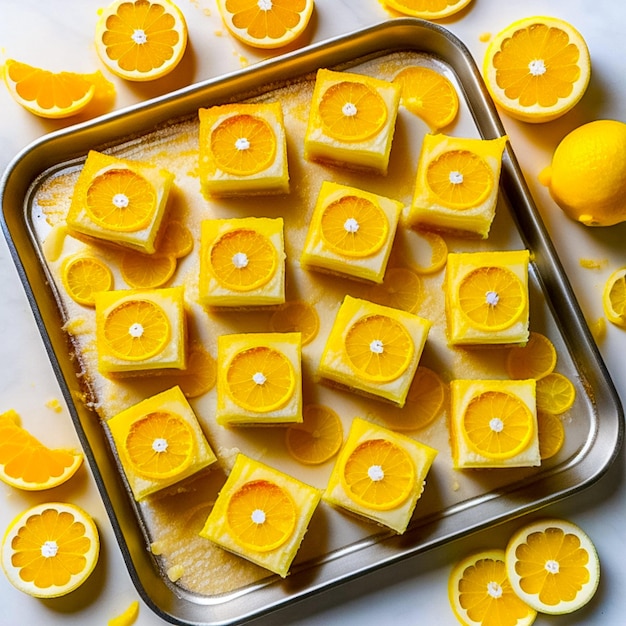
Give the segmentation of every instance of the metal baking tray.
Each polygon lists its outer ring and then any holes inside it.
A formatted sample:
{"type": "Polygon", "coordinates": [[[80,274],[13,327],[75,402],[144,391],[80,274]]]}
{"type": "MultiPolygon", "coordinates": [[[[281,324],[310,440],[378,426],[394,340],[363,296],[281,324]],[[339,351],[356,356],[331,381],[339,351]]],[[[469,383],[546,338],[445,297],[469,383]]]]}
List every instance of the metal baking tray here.
{"type": "MultiPolygon", "coordinates": [[[[345,581],[486,527],[526,513],[588,487],[603,475],[617,455],[623,439],[623,411],[615,390],[527,188],[510,145],[504,154],[498,205],[498,225],[488,245],[526,247],[531,251],[531,315],[537,329],[549,335],[559,349],[559,368],[576,383],[578,398],[568,417],[566,447],[556,459],[533,471],[506,470],[492,481],[482,473],[459,474],[459,484],[451,487],[449,466],[433,466],[425,493],[407,532],[400,537],[368,525],[358,526],[325,550],[319,548],[313,527],[305,538],[304,557],[297,556],[292,572],[285,581],[270,575],[226,593],[206,594],[193,592],[169,580],[161,563],[149,550],[150,524],[129,495],[103,428],[95,412],[79,400],[83,391],[63,326],[64,314],[42,252],[34,205],[40,186],[63,169],[80,168],[89,149],[113,151],[136,144],[157,133],[176,133],[177,123],[189,123],[200,107],[266,95],[312,77],[319,67],[360,70],[390,55],[415,55],[438,67],[455,82],[462,102],[462,123],[477,136],[488,139],[506,134],[471,56],[462,43],[442,27],[419,19],[398,19],[272,59],[226,76],[206,81],[153,100],[52,134],[33,143],[15,158],[2,179],[2,227],[41,334],[132,579],[143,599],[163,619],[180,625],[238,624],[345,581]]],[[[322,530],[329,536],[335,513],[327,513],[322,530]]],[[[341,517],[338,525],[351,525],[341,517]]],[[[405,173],[414,178],[412,166],[405,173]]]]}

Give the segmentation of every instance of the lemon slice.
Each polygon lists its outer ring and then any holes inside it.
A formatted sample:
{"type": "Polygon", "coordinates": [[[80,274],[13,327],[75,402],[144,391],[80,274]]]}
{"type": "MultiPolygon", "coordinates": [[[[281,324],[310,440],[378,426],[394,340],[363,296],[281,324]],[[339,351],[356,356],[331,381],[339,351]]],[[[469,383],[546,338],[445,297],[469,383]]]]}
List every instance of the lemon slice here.
{"type": "Polygon", "coordinates": [[[382,284],[373,286],[368,295],[368,300],[376,303],[412,313],[416,312],[422,299],[423,293],[423,286],[420,277],[410,269],[401,267],[394,267],[387,270],[382,284]]]}
{"type": "Polygon", "coordinates": [[[354,449],[345,462],[341,479],[342,484],[349,497],[362,506],[378,510],[389,510],[402,504],[412,491],[415,483],[415,468],[410,456],[402,447],[386,439],[371,439],[363,442],[354,449]]]}
{"type": "Polygon", "coordinates": [[[571,408],[576,398],[576,390],[572,382],[565,376],[559,373],[553,372],[537,381],[536,394],[538,410],[544,411],[558,415],[562,414],[571,408]]]}
{"type": "Polygon", "coordinates": [[[507,575],[504,550],[492,549],[477,552],[467,556],[455,564],[448,579],[448,596],[451,607],[460,624],[467,626],[478,626],[510,624],[512,626],[529,626],[534,623],[537,613],[515,594],[507,575]]]}
{"type": "Polygon", "coordinates": [[[303,410],[303,422],[287,428],[285,440],[288,452],[298,461],[308,465],[322,464],[335,455],[341,446],[343,439],[343,426],[337,413],[330,408],[322,405],[306,405],[303,410]]]}
{"type": "Polygon", "coordinates": [[[175,4],[167,0],[116,0],[101,11],[96,27],[95,42],[97,53],[104,64],[116,75],[131,81],[148,81],[163,77],[174,69],[181,60],[186,48],[188,35],[186,22],[182,13],[175,4]]]}
{"type": "Polygon", "coordinates": [[[9,582],[22,592],[38,598],[53,598],[67,595],[85,582],[94,569],[98,560],[100,544],[97,528],[91,516],[79,507],[66,503],[52,502],[37,505],[18,515],[11,523],[3,538],[1,560],[2,566],[9,582]]]}
{"type": "Polygon", "coordinates": [[[538,424],[538,435],[540,456],[543,461],[556,455],[563,446],[565,438],[565,430],[561,419],[557,416],[543,411],[539,411],[537,416],[538,424]]]}
{"type": "Polygon", "coordinates": [[[96,257],[88,255],[79,255],[68,258],[63,264],[61,276],[62,282],[69,296],[76,302],[82,305],[91,307],[95,306],[95,294],[102,291],[109,291],[113,286],[113,275],[106,263],[96,257]]]}
{"type": "Polygon", "coordinates": [[[41,117],[57,119],[72,116],[84,110],[92,101],[96,92],[96,75],[91,75],[68,72],[55,73],[23,63],[13,59],[8,59],[4,65],[4,80],[9,92],[16,102],[32,113],[41,117]]]}
{"type": "Polygon", "coordinates": [[[600,577],[600,563],[595,547],[587,534],[574,523],[558,519],[536,520],[521,528],[512,536],[507,545],[505,555],[507,573],[513,589],[518,596],[530,606],[541,613],[554,614],[566,614],[581,608],[590,601],[597,589],[600,577]]]}
{"type": "Polygon", "coordinates": [[[138,288],[151,289],[163,286],[173,277],[177,267],[177,259],[173,256],[165,256],[161,254],[147,255],[130,250],[123,254],[120,265],[120,270],[123,278],[128,285],[133,288],[138,288]]]}
{"type": "Polygon", "coordinates": [[[549,338],[542,334],[537,332],[531,332],[528,343],[524,346],[510,348],[506,358],[506,366],[507,372],[512,379],[540,379],[551,373],[555,368],[557,360],[557,354],[555,346],[549,338]]]}
{"type": "Polygon", "coordinates": [[[514,118],[529,122],[547,122],[562,116],[576,105],[585,93],[590,79],[590,58],[587,46],[582,36],[572,25],[561,19],[542,16],[520,19],[506,27],[491,40],[486,52],[483,65],[483,73],[487,87],[496,103],[514,118]]]}
{"type": "Polygon", "coordinates": [[[273,332],[301,332],[301,345],[306,345],[312,341],[317,335],[319,330],[320,324],[319,316],[314,306],[304,301],[290,301],[280,306],[272,315],[270,319],[270,326],[273,332]]]}
{"type": "Polygon", "coordinates": [[[314,6],[314,0],[218,0],[217,4],[224,23],[232,35],[244,43],[257,48],[276,48],[287,45],[302,35],[310,20],[314,6]]]}
{"type": "Polygon", "coordinates": [[[284,544],[293,533],[296,527],[297,517],[297,508],[290,494],[284,489],[275,483],[261,479],[247,482],[240,487],[230,496],[226,510],[226,521],[232,537],[238,544],[247,549],[259,552],[268,552],[277,548],[284,544]]]}

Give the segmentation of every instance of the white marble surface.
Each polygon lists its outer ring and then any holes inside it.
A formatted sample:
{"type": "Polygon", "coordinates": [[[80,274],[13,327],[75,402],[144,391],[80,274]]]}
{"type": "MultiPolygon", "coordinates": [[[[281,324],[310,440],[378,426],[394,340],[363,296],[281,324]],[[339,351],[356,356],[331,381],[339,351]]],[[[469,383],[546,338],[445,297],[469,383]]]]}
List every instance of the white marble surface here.
{"type": "MultiPolygon", "coordinates": [[[[486,46],[478,36],[496,32],[515,19],[538,14],[554,15],[570,21],[584,34],[592,54],[593,74],[589,91],[574,112],[548,125],[532,126],[501,116],[530,187],[589,322],[602,315],[601,289],[610,271],[626,264],[623,242],[626,235],[626,225],[592,230],[572,223],[563,216],[536,179],[561,137],[579,124],[599,118],[626,119],[626,83],[624,76],[626,4],[613,0],[474,0],[470,9],[442,23],[462,39],[480,63],[486,46]],[[600,270],[582,269],[578,260],[583,257],[607,261],[600,270]]],[[[257,623],[308,626],[325,623],[361,626],[384,624],[456,624],[447,601],[447,579],[452,563],[475,547],[502,547],[519,520],[475,535],[362,578],[302,602],[257,623]]],[[[5,528],[14,515],[33,504],[52,499],[73,501],[85,507],[96,519],[102,535],[103,552],[96,571],[81,590],[64,599],[40,601],[19,593],[0,575],[0,623],[10,626],[25,624],[103,624],[138,597],[127,572],[89,470],[85,468],[66,485],[46,494],[18,492],[0,483],[0,528],[5,528]]],[[[47,406],[49,400],[62,398],[5,242],[2,238],[0,250],[0,412],[14,407],[30,430],[52,445],[79,445],[66,409],[56,412],[47,406]]],[[[0,55],[51,68],[88,72],[101,68],[92,41],[99,0],[0,0],[0,55]]],[[[575,614],[561,618],[538,617],[536,624],[624,625],[626,572],[624,518],[626,511],[626,472],[622,454],[606,476],[589,489],[543,510],[545,514],[566,517],[582,526],[596,542],[602,564],[602,580],[597,595],[588,607],[575,614]]],[[[191,46],[173,82],[177,87],[240,68],[244,62],[252,63],[264,56],[240,45],[223,32],[214,0],[177,0],[189,23],[191,46]]],[[[316,11],[304,42],[318,41],[392,18],[377,0],[316,0],[316,11]]],[[[5,89],[0,87],[0,167],[3,171],[13,157],[30,142],[64,124],[37,119],[14,103],[5,89]]],[[[622,397],[626,400],[626,379],[623,373],[626,333],[610,325],[600,348],[622,397]]],[[[170,80],[146,85],[129,84],[112,78],[117,88],[116,110],[171,89],[170,80]]],[[[142,604],[137,626],[152,626],[164,623],[142,604]]]]}

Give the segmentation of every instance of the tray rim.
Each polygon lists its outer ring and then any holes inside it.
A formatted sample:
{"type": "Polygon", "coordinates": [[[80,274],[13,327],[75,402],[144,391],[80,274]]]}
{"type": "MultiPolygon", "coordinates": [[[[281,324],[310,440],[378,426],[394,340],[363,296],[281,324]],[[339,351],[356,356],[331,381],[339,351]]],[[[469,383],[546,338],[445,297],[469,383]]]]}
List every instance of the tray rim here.
{"type": "MultiPolygon", "coordinates": [[[[236,618],[216,614],[216,619],[208,622],[199,603],[184,619],[177,611],[185,600],[185,594],[168,587],[156,572],[138,571],[137,554],[146,549],[124,533],[119,520],[119,498],[112,494],[101,472],[97,453],[78,413],[67,378],[69,370],[60,363],[55,346],[62,340],[58,332],[53,339],[44,318],[51,315],[49,304],[35,288],[46,276],[33,263],[34,249],[22,251],[11,235],[20,216],[12,213],[16,208],[27,204],[28,191],[36,179],[56,164],[85,156],[85,147],[58,158],[54,147],[76,136],[82,138],[78,145],[101,148],[128,140],[129,132],[119,136],[115,131],[129,120],[142,118],[142,129],[133,134],[141,135],[172,118],[168,113],[180,100],[195,102],[208,97],[217,102],[237,80],[250,87],[263,84],[268,91],[271,87],[262,77],[273,77],[284,67],[299,69],[290,78],[306,74],[319,66],[317,59],[339,56],[343,63],[358,60],[360,55],[352,53],[382,40],[388,45],[395,40],[403,42],[394,49],[410,49],[411,35],[444,41],[453,48],[472,78],[472,115],[477,107],[486,118],[477,127],[485,139],[506,134],[474,61],[464,44],[442,26],[415,18],[389,20],[263,61],[244,69],[200,82],[164,95],[46,135],[26,146],[7,167],[0,182],[0,198],[2,205],[2,229],[51,363],[110,520],[131,579],[144,601],[164,620],[179,624],[234,624],[278,609],[287,604],[387,565],[392,564],[458,538],[461,534],[449,527],[455,513],[435,521],[445,531],[417,546],[407,546],[401,537],[388,537],[374,546],[375,562],[357,560],[348,573],[332,566],[325,581],[304,587],[295,593],[273,592],[268,605],[241,610],[236,618]],[[158,602],[147,589],[160,589],[158,602]],[[32,174],[21,179],[24,169],[32,174]],[[164,586],[170,594],[162,594],[164,586]]],[[[597,399],[598,408],[613,414],[613,448],[598,467],[586,456],[573,470],[590,469],[589,473],[567,488],[557,492],[545,489],[549,476],[541,475],[543,490],[530,500],[520,500],[486,519],[469,519],[463,536],[538,509],[591,486],[608,470],[622,446],[624,435],[623,409],[610,375],[592,338],[572,289],[533,201],[510,144],[507,148],[501,184],[514,211],[520,234],[531,250],[539,246],[543,254],[537,262],[539,278],[549,277],[550,306],[556,319],[563,320],[570,330],[562,335],[566,342],[573,336],[583,344],[589,358],[582,363],[584,373],[602,392],[597,399]],[[541,267],[555,269],[556,273],[541,271],[541,267]]],[[[418,40],[415,50],[425,51],[418,40]]],[[[122,512],[132,508],[122,503],[122,512]]]]}

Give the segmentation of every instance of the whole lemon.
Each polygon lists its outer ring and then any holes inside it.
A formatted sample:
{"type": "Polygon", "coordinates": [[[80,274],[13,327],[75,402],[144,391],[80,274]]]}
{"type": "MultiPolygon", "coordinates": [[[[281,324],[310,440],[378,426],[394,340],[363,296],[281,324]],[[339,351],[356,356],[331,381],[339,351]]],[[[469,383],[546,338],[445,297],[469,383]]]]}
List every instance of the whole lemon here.
{"type": "Polygon", "coordinates": [[[597,120],[578,127],[563,138],[554,152],[551,165],[540,174],[540,181],[547,186],[554,201],[569,217],[588,226],[608,226],[626,221],[626,124],[620,121],[608,120],[597,120]]]}

